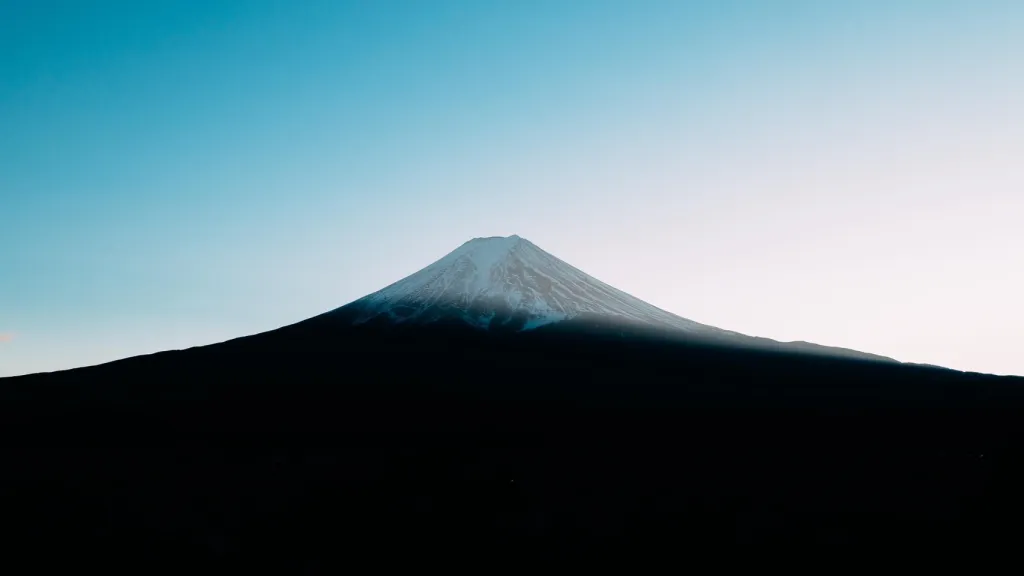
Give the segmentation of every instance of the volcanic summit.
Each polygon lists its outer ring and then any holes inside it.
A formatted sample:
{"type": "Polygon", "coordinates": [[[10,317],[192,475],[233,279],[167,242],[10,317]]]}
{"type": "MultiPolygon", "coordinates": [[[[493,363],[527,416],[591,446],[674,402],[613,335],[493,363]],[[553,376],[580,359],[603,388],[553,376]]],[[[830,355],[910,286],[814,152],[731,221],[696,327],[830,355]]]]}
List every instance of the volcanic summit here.
{"type": "Polygon", "coordinates": [[[532,242],[517,235],[473,238],[430,265],[380,290],[323,315],[320,319],[332,318],[347,324],[399,325],[462,324],[479,329],[524,332],[546,327],[596,325],[628,330],[633,333],[654,333],[723,345],[830,354],[888,361],[892,359],[872,354],[802,342],[780,342],[705,325],[670,313],[603,282],[545,251],[532,242]]]}

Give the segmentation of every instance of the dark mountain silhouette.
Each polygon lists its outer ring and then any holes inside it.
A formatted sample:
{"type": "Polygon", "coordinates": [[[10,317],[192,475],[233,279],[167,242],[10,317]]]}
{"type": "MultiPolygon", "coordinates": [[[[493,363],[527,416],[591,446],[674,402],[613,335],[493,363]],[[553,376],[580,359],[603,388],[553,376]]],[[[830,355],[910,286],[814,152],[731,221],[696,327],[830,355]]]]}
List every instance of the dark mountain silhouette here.
{"type": "Polygon", "coordinates": [[[509,320],[481,322],[483,307],[430,312],[430,322],[396,322],[361,303],[284,328],[207,347],[160,353],[82,369],[0,380],[0,500],[9,562],[22,555],[40,569],[58,564],[147,573],[252,570],[286,573],[324,573],[387,565],[463,567],[486,571],[558,558],[579,564],[617,557],[631,562],[656,558],[692,565],[700,559],[763,559],[762,554],[825,555],[834,563],[888,551],[1016,548],[1024,503],[1024,380],[777,348],[735,345],[610,316],[596,309],[526,330],[534,316],[506,310],[509,320]]]}

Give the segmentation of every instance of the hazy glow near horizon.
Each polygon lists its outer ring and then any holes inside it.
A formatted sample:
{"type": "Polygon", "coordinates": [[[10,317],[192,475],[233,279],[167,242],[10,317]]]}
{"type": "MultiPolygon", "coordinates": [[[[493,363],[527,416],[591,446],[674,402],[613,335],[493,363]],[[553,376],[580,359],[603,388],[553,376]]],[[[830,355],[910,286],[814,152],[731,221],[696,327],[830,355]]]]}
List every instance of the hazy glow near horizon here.
{"type": "Polygon", "coordinates": [[[274,328],[335,308],[420,269],[472,237],[518,234],[578,268],[645,301],[697,322],[779,340],[803,340],[973,371],[1024,375],[1024,5],[1018,1],[866,0],[839,4],[808,0],[522,1],[98,1],[90,2],[10,2],[0,5],[0,240],[0,376],[68,368],[166,349],[200,345],[274,328]]]}

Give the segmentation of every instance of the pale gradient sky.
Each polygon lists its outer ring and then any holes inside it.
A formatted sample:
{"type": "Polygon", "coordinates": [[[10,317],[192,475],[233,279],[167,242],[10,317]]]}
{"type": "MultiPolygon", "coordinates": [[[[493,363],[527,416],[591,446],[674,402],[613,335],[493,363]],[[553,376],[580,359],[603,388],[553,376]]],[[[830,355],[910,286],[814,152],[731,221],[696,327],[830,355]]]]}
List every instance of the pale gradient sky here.
{"type": "Polygon", "coordinates": [[[517,234],[604,281],[685,318],[754,335],[834,345],[966,370],[1024,376],[1024,2],[988,0],[706,0],[225,1],[0,0],[0,302],[0,376],[75,367],[153,351],[205,344],[279,327],[333,309],[420,269],[472,237],[517,234]]]}

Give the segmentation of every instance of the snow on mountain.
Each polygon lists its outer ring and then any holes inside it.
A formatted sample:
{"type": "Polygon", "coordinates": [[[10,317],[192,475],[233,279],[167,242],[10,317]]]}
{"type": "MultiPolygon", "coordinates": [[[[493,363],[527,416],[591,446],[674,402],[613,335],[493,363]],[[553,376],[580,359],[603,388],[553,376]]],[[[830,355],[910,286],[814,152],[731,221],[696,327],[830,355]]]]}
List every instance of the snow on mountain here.
{"type": "Polygon", "coordinates": [[[602,282],[544,251],[528,240],[512,234],[508,237],[477,238],[469,241],[429,266],[379,291],[353,302],[343,309],[354,313],[356,324],[376,319],[398,323],[411,322],[431,322],[456,318],[479,327],[510,325],[523,331],[587,314],[624,322],[680,330],[692,333],[713,333],[717,335],[741,335],[701,324],[673,315],[602,282]]]}
{"type": "Polygon", "coordinates": [[[463,323],[483,329],[526,331],[575,319],[590,325],[620,326],[680,335],[725,345],[851,357],[881,361],[895,361],[889,358],[856,351],[802,342],[782,342],[721,329],[676,316],[606,284],[546,252],[528,240],[512,234],[507,237],[474,238],[427,267],[380,290],[324,315],[356,324],[374,323],[397,324],[463,323]]]}

